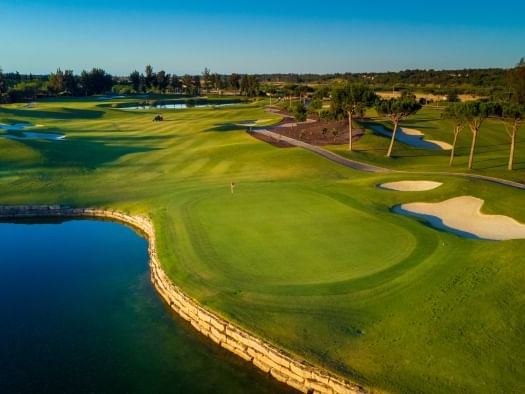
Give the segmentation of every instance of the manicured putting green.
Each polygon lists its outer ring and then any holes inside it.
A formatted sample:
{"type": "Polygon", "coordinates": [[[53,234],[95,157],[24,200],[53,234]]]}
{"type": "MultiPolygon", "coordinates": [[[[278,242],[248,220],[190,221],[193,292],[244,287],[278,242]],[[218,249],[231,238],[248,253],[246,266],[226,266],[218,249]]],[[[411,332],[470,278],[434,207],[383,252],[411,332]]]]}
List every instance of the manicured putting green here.
{"type": "Polygon", "coordinates": [[[394,265],[409,255],[415,246],[416,240],[410,233],[398,225],[383,222],[367,212],[342,203],[322,192],[302,187],[292,187],[284,188],[278,184],[267,183],[262,185],[239,184],[233,195],[226,189],[196,200],[189,208],[190,226],[198,226],[199,234],[195,246],[200,252],[202,261],[207,262],[217,275],[256,283],[277,284],[304,284],[348,280],[372,274],[394,265]],[[381,247],[376,246],[381,238],[381,247]]]}

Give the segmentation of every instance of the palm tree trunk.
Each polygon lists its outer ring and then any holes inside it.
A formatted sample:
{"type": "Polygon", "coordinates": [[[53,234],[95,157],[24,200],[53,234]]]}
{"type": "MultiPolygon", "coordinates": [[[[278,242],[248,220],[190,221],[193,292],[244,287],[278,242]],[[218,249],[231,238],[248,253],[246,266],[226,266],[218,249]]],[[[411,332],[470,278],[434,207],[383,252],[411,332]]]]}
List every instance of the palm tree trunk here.
{"type": "Polygon", "coordinates": [[[348,115],[349,131],[349,151],[352,151],[352,130],[352,112],[350,111],[348,111],[348,115]]]}
{"type": "Polygon", "coordinates": [[[508,166],[508,170],[511,171],[513,170],[513,165],[515,153],[516,138],[518,125],[514,124],[512,133],[511,138],[511,145],[509,159],[508,166]]]}
{"type": "Polygon", "coordinates": [[[399,121],[397,120],[395,121],[394,122],[394,127],[390,144],[388,149],[387,156],[387,157],[391,157],[395,140],[395,138],[397,133],[398,125],[399,121]]]}
{"type": "Polygon", "coordinates": [[[472,138],[472,140],[470,152],[468,165],[468,169],[472,169],[473,161],[474,154],[477,137],[478,131],[478,129],[473,129],[471,130],[473,135],[472,138]]]}
{"type": "Polygon", "coordinates": [[[456,127],[454,131],[454,138],[452,146],[451,155],[450,157],[449,166],[452,166],[453,164],[454,159],[455,155],[455,151],[457,140],[459,133],[459,129],[456,127]]]}

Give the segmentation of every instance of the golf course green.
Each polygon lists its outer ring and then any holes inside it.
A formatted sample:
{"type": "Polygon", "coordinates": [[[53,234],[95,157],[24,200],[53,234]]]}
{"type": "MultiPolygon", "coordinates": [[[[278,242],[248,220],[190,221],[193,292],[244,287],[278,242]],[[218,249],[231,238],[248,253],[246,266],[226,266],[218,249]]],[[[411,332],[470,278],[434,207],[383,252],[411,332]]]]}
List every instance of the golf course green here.
{"type": "MultiPolygon", "coordinates": [[[[370,173],[355,171],[299,148],[278,148],[250,136],[241,125],[264,119],[264,124],[278,123],[279,116],[265,112],[265,102],[210,108],[125,110],[94,99],[44,99],[29,109],[20,103],[0,106],[0,124],[30,123],[43,126],[31,131],[64,135],[63,140],[1,138],[8,131],[0,129],[0,204],[47,204],[107,208],[151,217],[155,225],[158,251],[162,266],[173,282],[207,308],[284,349],[374,391],[409,393],[519,392],[525,390],[525,259],[525,240],[495,242],[463,238],[428,226],[423,220],[392,212],[395,205],[413,202],[437,202],[467,194],[484,200],[483,213],[506,215],[525,224],[524,191],[484,181],[452,176],[403,173],[370,173]],[[422,192],[402,192],[379,189],[378,184],[406,180],[424,180],[444,183],[440,188],[422,192]],[[151,121],[158,112],[165,119],[159,123],[151,121]]],[[[389,139],[368,131],[349,155],[342,146],[329,148],[351,158],[400,170],[449,171],[447,151],[424,151],[397,143],[392,160],[384,158],[389,139]]],[[[525,181],[523,138],[518,143],[515,172],[506,171],[507,144],[502,145],[499,125],[489,120],[480,133],[473,173],[525,181]]],[[[423,130],[434,139],[449,141],[453,132],[435,109],[426,107],[405,126],[423,130]]],[[[456,165],[451,171],[464,172],[469,130],[463,132],[456,165]]],[[[134,105],[136,100],[123,98],[114,102],[134,105]]]]}

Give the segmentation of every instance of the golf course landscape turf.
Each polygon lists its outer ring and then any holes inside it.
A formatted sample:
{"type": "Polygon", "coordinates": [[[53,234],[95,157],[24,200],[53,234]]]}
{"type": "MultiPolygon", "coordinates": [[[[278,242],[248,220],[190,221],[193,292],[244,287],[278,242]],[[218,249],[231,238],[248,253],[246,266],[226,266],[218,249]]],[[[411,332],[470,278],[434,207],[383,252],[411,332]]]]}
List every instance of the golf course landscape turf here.
{"type": "MultiPolygon", "coordinates": [[[[4,130],[0,130],[0,204],[60,204],[72,206],[108,208],[150,216],[155,223],[160,261],[169,277],[188,294],[213,311],[282,348],[375,391],[407,393],[525,392],[525,259],[525,240],[491,241],[468,239],[430,227],[424,220],[398,214],[391,209],[397,205],[414,202],[438,202],[467,194],[484,200],[483,213],[505,215],[525,224],[524,191],[489,182],[459,177],[402,173],[369,173],[352,170],[300,148],[278,148],[250,136],[241,125],[264,119],[269,125],[281,119],[265,111],[264,102],[212,108],[123,110],[95,98],[42,100],[31,109],[18,104],[0,106],[0,124],[28,123],[43,125],[34,131],[66,135],[60,140],[3,138],[4,130]],[[432,190],[407,193],[377,188],[378,184],[409,180],[440,182],[444,185],[432,190]],[[158,112],[165,118],[163,122],[151,122],[158,112]],[[230,182],[235,182],[234,194],[230,189],[230,182]]],[[[470,131],[464,129],[455,167],[448,168],[448,151],[427,151],[397,143],[393,159],[383,158],[389,140],[368,131],[349,154],[342,145],[329,148],[350,158],[400,170],[466,172],[465,159],[470,131]]],[[[505,171],[508,145],[500,126],[491,120],[481,129],[473,173],[525,181],[525,162],[523,136],[518,143],[515,172],[505,171]]],[[[425,108],[404,125],[422,130],[429,139],[449,141],[452,133],[435,108],[425,108]]],[[[123,98],[115,102],[134,104],[137,100],[123,98]]]]}
{"type": "MultiPolygon", "coordinates": [[[[448,166],[450,155],[450,150],[421,149],[397,142],[394,148],[393,158],[385,158],[389,137],[373,131],[374,126],[382,125],[391,131],[393,126],[390,122],[373,119],[369,119],[364,121],[355,123],[357,127],[364,127],[366,131],[365,136],[356,144],[354,152],[348,152],[345,146],[331,146],[331,150],[346,157],[385,166],[389,168],[400,170],[466,172],[472,133],[466,125],[459,135],[456,150],[456,155],[453,166],[448,166]]],[[[510,147],[510,140],[500,119],[486,119],[481,128],[474,158],[474,169],[476,174],[499,177],[525,183],[525,132],[518,133],[515,163],[515,171],[508,171],[507,166],[510,147]]],[[[400,127],[406,127],[420,130],[424,135],[424,139],[428,141],[441,141],[451,144],[453,139],[454,122],[442,118],[442,109],[430,105],[425,107],[416,114],[401,122],[400,127]]],[[[372,109],[369,114],[372,118],[378,115],[372,109]]]]}

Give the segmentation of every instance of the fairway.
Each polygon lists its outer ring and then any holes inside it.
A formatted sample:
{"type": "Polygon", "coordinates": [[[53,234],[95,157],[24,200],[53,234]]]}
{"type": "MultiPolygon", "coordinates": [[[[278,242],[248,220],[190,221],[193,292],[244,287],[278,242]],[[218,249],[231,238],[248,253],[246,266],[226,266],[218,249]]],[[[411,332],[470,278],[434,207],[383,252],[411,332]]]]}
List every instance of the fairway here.
{"type": "MultiPolygon", "coordinates": [[[[525,224],[523,191],[491,183],[441,175],[366,173],[350,169],[298,148],[280,149],[253,138],[237,125],[262,120],[277,123],[281,118],[265,111],[264,101],[216,108],[121,110],[94,98],[43,100],[31,109],[18,104],[0,106],[0,124],[29,123],[43,125],[37,131],[64,134],[63,140],[1,138],[5,130],[0,130],[0,204],[60,204],[78,207],[98,207],[151,216],[155,226],[161,264],[174,283],[209,309],[286,350],[373,390],[406,393],[481,392],[517,392],[525,390],[525,300],[522,293],[525,280],[525,240],[497,242],[467,239],[431,227],[421,220],[392,212],[395,205],[417,202],[438,202],[466,194],[484,200],[483,213],[505,215],[525,224]],[[403,192],[379,189],[378,184],[410,180],[439,182],[444,185],[428,191],[403,192]],[[165,121],[151,122],[158,112],[165,121]],[[236,184],[233,194],[229,188],[232,181],[236,184]]],[[[387,140],[368,131],[348,157],[397,169],[447,171],[447,151],[429,152],[397,143],[397,159],[383,158],[387,140]]],[[[506,146],[495,146],[498,125],[491,123],[480,135],[476,173],[525,180],[523,149],[517,154],[517,170],[510,174],[505,171],[506,146]]],[[[429,139],[448,141],[447,124],[427,107],[406,126],[422,130],[429,139]]],[[[465,154],[461,152],[453,171],[464,170],[465,154]]],[[[135,104],[135,99],[117,99],[119,103],[135,104]]],[[[346,156],[343,146],[329,148],[346,156]]]]}

